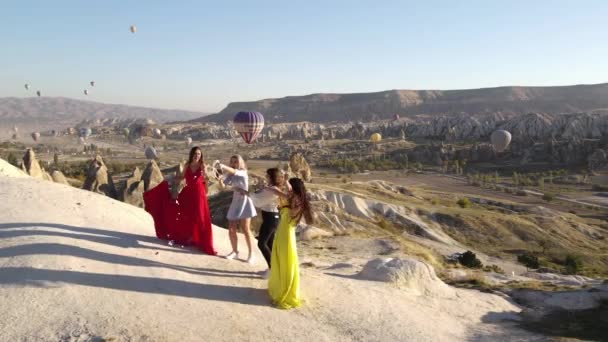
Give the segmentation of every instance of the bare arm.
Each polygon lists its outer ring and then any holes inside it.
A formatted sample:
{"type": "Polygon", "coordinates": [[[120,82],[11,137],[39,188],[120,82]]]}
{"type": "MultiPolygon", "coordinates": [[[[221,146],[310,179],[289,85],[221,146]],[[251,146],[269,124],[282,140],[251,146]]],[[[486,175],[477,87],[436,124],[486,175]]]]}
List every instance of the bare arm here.
{"type": "Polygon", "coordinates": [[[231,175],[233,175],[235,174],[237,170],[226,165],[222,164],[220,164],[220,170],[221,168],[222,172],[227,173],[231,175]]]}
{"type": "Polygon", "coordinates": [[[289,192],[285,192],[281,190],[275,186],[268,186],[270,187],[266,187],[265,189],[272,192],[278,196],[279,196],[286,199],[289,198],[289,192]]]}

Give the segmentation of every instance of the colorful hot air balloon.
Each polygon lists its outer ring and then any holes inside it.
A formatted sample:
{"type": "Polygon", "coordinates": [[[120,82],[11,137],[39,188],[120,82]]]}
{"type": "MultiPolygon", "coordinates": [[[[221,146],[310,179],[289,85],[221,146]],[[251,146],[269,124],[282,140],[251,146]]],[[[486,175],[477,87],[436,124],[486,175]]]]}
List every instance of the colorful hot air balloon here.
{"type": "Polygon", "coordinates": [[[29,84],[25,84],[24,86],[26,90],[29,90],[30,89],[30,85],[29,84]]]}
{"type": "Polygon", "coordinates": [[[251,144],[257,137],[261,132],[264,126],[264,118],[262,114],[258,112],[240,112],[235,115],[233,120],[234,126],[237,132],[241,135],[243,139],[247,144],[251,144]]]}
{"type": "Polygon", "coordinates": [[[136,33],[137,29],[135,25],[131,25],[130,28],[130,32],[132,33],[136,33]]]}
{"type": "Polygon", "coordinates": [[[505,130],[497,130],[492,133],[490,137],[491,142],[493,146],[497,152],[501,152],[505,150],[507,148],[511,141],[512,137],[511,133],[505,130]]]}
{"type": "Polygon", "coordinates": [[[95,81],[90,81],[90,84],[93,88],[95,85],[95,81]]]}
{"type": "Polygon", "coordinates": [[[190,146],[192,143],[192,138],[190,137],[186,137],[186,146],[190,146]]]}
{"type": "Polygon", "coordinates": [[[84,92],[85,95],[88,95],[89,94],[88,90],[85,89],[84,92]]]}
{"type": "Polygon", "coordinates": [[[39,98],[41,96],[41,92],[39,89],[36,93],[39,98]]]}
{"type": "Polygon", "coordinates": [[[40,133],[38,132],[33,132],[31,135],[31,136],[34,141],[38,141],[38,140],[40,137],[40,133]]]}
{"type": "Polygon", "coordinates": [[[151,160],[157,158],[157,152],[154,147],[150,146],[148,146],[145,150],[145,155],[147,159],[151,160]]]}
{"type": "Polygon", "coordinates": [[[370,137],[370,141],[374,143],[376,143],[380,142],[382,138],[380,134],[378,133],[373,133],[370,137]]]}

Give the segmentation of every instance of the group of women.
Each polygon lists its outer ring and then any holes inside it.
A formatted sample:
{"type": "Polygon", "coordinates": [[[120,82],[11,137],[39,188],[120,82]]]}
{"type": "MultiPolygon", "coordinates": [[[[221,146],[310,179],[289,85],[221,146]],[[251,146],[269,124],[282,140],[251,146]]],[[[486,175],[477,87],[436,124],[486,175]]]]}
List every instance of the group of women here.
{"type": "MultiPolygon", "coordinates": [[[[231,260],[239,257],[237,228],[240,227],[244,235],[248,250],[246,261],[254,264],[253,241],[251,230],[251,219],[257,215],[256,206],[261,210],[262,221],[257,244],[268,265],[268,269],[264,276],[268,281],[268,291],[274,305],[280,308],[292,308],[300,305],[299,282],[299,269],[295,235],[295,227],[303,217],[307,223],[312,223],[312,213],[304,184],[299,178],[287,179],[278,168],[268,169],[266,173],[266,185],[255,192],[249,192],[249,183],[246,165],[242,157],[236,154],[230,158],[229,166],[217,161],[213,162],[214,176],[223,190],[229,190],[233,192],[232,200],[226,216],[229,222],[229,237],[232,250],[225,258],[231,260]]],[[[190,152],[188,161],[182,176],[185,181],[185,186],[175,199],[171,196],[170,185],[165,181],[144,193],[145,210],[153,217],[157,238],[168,240],[170,244],[193,245],[208,255],[217,255],[213,242],[211,219],[207,199],[207,181],[205,177],[205,166],[202,151],[199,147],[193,147],[190,152]]],[[[182,182],[178,177],[174,182],[182,182]]]]}

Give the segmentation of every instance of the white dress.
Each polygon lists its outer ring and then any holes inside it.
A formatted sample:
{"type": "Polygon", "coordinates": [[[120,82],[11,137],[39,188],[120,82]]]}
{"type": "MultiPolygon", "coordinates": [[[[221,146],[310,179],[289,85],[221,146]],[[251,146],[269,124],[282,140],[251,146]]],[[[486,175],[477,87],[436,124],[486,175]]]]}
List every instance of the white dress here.
{"type": "MultiPolygon", "coordinates": [[[[249,196],[242,194],[238,191],[234,191],[232,201],[227,214],[227,219],[232,221],[247,218],[251,218],[257,215],[253,202],[249,196]]],[[[233,187],[248,191],[248,175],[246,170],[236,170],[235,174],[231,175],[227,175],[224,179],[224,183],[233,187]]]]}

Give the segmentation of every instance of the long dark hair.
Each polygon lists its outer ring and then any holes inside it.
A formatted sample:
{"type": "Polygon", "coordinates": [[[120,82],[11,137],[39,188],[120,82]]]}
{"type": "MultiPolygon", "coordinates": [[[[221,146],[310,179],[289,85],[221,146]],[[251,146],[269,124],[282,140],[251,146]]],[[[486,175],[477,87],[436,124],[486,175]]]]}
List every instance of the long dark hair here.
{"type": "Polygon", "coordinates": [[[199,150],[201,153],[201,157],[199,166],[204,166],[204,157],[202,151],[199,146],[195,146],[193,147],[192,147],[189,153],[188,165],[190,168],[192,161],[193,163],[194,156],[197,150],[199,150]]]}
{"type": "Polygon", "coordinates": [[[293,195],[292,201],[297,200],[299,204],[300,209],[294,218],[298,223],[303,216],[306,223],[310,224],[314,223],[312,212],[308,198],[306,188],[302,180],[298,178],[289,178],[289,183],[292,189],[293,195]]]}
{"type": "Polygon", "coordinates": [[[275,186],[279,188],[283,187],[285,183],[285,181],[280,169],[276,168],[270,168],[268,169],[267,169],[266,173],[268,176],[270,183],[271,186],[275,186]]]}

